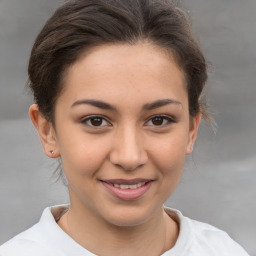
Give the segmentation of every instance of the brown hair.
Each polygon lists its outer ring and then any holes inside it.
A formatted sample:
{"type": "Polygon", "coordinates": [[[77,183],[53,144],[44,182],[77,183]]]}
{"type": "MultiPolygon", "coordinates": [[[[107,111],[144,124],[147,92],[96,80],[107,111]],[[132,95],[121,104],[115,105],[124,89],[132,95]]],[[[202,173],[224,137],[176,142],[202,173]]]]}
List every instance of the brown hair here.
{"type": "Polygon", "coordinates": [[[209,121],[211,120],[202,98],[202,94],[207,78],[207,65],[203,54],[198,43],[191,32],[191,27],[186,14],[169,0],[73,0],[67,2],[55,11],[51,18],[49,19],[36,39],[32,50],[28,68],[29,78],[29,85],[34,95],[35,102],[38,104],[40,112],[50,121],[54,123],[54,112],[56,100],[62,91],[63,84],[62,81],[65,70],[71,65],[78,60],[85,50],[98,45],[113,43],[125,43],[134,44],[144,40],[149,41],[174,54],[177,63],[182,69],[186,77],[189,103],[189,111],[191,116],[194,116],[201,111],[205,119],[209,121]]]}

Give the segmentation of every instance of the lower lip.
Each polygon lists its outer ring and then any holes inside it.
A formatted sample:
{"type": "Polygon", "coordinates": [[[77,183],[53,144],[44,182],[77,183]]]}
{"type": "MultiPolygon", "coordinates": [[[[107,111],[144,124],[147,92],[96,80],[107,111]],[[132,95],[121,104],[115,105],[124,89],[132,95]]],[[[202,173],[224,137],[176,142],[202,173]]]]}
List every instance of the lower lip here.
{"type": "Polygon", "coordinates": [[[125,200],[134,200],[138,199],[144,195],[148,190],[150,187],[152,183],[152,181],[148,182],[139,188],[133,189],[122,189],[114,186],[105,182],[102,182],[102,183],[107,190],[114,196],[120,199],[125,200]]]}

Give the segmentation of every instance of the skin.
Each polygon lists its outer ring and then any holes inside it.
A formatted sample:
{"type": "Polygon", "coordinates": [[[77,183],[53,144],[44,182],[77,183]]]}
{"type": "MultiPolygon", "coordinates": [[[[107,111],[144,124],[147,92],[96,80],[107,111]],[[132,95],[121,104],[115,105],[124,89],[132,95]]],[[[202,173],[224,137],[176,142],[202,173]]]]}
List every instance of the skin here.
{"type": "Polygon", "coordinates": [[[174,219],[166,214],[163,208],[163,204],[174,191],[181,177],[186,155],[192,152],[200,120],[200,114],[194,117],[189,117],[188,98],[183,70],[178,67],[172,55],[167,53],[160,48],[149,43],[139,43],[135,45],[106,45],[95,47],[84,55],[71,67],[66,72],[64,89],[57,101],[55,112],[55,127],[43,117],[35,104],[30,107],[30,117],[38,131],[46,154],[54,158],[61,157],[64,171],[69,184],[70,202],[70,210],[64,214],[58,223],[62,229],[81,245],[97,255],[158,255],[173,247],[178,237],[178,225],[174,219]],[[144,195],[134,200],[123,200],[112,195],[102,184],[101,180],[118,179],[128,179],[141,178],[152,180],[151,185],[144,195]],[[83,102],[85,100],[95,100],[104,102],[111,105],[114,109],[107,109],[83,102]],[[149,104],[168,99],[168,103],[148,109],[149,104]],[[99,119],[87,119],[92,115],[97,115],[99,119]],[[161,115],[158,119],[153,117],[161,115]]]}

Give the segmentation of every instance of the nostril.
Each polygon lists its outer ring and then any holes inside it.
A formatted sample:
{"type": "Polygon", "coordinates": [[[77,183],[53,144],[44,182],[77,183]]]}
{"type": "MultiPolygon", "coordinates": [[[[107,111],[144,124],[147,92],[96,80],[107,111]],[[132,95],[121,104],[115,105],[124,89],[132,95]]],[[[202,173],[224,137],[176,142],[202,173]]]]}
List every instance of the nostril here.
{"type": "Polygon", "coordinates": [[[144,165],[147,161],[147,157],[142,157],[141,154],[137,156],[134,155],[132,156],[117,154],[112,154],[110,157],[110,162],[114,165],[126,171],[133,171],[138,168],[144,165]]]}
{"type": "Polygon", "coordinates": [[[123,127],[122,129],[118,130],[116,134],[114,143],[112,145],[112,149],[109,156],[111,163],[127,171],[132,171],[139,167],[140,167],[146,163],[148,158],[143,144],[141,140],[141,136],[132,128],[123,127]]]}

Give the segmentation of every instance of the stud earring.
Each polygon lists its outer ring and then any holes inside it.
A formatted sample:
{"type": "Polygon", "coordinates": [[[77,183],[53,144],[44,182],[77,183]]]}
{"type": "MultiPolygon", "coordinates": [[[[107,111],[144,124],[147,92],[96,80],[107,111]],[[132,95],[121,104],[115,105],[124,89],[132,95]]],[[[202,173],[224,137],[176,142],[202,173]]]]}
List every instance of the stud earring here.
{"type": "Polygon", "coordinates": [[[51,154],[54,155],[54,151],[50,151],[51,154]]]}

